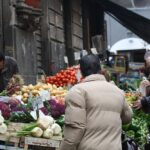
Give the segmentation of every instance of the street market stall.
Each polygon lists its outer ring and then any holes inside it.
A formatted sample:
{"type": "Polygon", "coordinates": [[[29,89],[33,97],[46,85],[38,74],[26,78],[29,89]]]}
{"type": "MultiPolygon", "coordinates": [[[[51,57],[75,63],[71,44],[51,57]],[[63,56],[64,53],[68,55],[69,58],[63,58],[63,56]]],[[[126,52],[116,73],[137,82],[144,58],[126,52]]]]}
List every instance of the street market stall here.
{"type": "MultiPolygon", "coordinates": [[[[43,80],[35,85],[30,84],[28,85],[24,85],[21,78],[17,76],[13,77],[10,82],[6,90],[0,93],[0,108],[1,112],[0,119],[0,149],[7,149],[8,147],[12,149],[22,149],[27,150],[29,149],[44,150],[48,149],[52,150],[54,149],[59,150],[60,143],[63,137],[63,130],[65,110],[65,96],[70,88],[82,80],[78,65],[74,67],[68,68],[59,72],[53,76],[47,77],[43,80]]],[[[144,150],[145,144],[148,144],[150,121],[150,116],[146,114],[141,110],[134,110],[133,108],[134,115],[131,123],[127,125],[123,126],[123,131],[128,138],[132,138],[137,143],[141,150],[144,150]]],[[[126,100],[131,107],[133,104],[141,95],[137,90],[133,89],[129,86],[120,86],[125,93],[126,100]]]]}
{"type": "Polygon", "coordinates": [[[62,139],[62,134],[64,122],[64,112],[65,114],[64,98],[67,93],[69,88],[75,84],[80,80],[81,76],[79,72],[79,66],[74,66],[76,67],[72,67],[65,69],[67,70],[62,70],[53,76],[46,77],[35,85],[30,84],[28,85],[24,85],[21,76],[16,75],[11,79],[6,89],[0,95],[0,108],[1,112],[0,119],[0,129],[1,127],[0,136],[0,141],[4,141],[0,144],[1,149],[7,149],[8,147],[12,149],[22,149],[26,150],[31,149],[38,149],[42,150],[49,149],[59,149],[60,143],[62,139]]]}

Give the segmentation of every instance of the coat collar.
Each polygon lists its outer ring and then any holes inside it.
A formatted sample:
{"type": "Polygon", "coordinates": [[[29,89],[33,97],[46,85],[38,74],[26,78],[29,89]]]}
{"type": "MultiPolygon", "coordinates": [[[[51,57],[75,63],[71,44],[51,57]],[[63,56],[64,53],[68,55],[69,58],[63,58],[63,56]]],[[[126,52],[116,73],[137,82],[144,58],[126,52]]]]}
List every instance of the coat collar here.
{"type": "Polygon", "coordinates": [[[82,82],[96,81],[97,80],[106,81],[105,77],[103,75],[99,74],[95,74],[87,76],[85,79],[84,78],[82,82]]]}

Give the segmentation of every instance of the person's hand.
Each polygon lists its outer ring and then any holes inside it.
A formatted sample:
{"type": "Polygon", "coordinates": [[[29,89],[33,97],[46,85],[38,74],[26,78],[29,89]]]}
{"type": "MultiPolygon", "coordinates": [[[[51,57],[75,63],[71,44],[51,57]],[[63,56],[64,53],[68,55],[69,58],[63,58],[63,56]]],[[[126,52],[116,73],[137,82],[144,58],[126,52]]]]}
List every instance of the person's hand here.
{"type": "Polygon", "coordinates": [[[149,86],[150,84],[150,82],[147,80],[143,80],[140,85],[140,86],[145,87],[149,86]]]}
{"type": "Polygon", "coordinates": [[[137,110],[141,109],[142,107],[141,100],[138,100],[134,102],[132,107],[136,109],[137,110]]]}

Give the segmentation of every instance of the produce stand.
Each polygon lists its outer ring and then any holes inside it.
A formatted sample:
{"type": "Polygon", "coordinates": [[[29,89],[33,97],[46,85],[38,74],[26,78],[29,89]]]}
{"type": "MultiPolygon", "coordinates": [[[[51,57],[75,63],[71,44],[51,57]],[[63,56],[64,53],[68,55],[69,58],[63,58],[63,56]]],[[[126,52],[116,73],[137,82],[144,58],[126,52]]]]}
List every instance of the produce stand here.
{"type": "Polygon", "coordinates": [[[59,150],[60,145],[62,138],[62,136],[54,136],[50,139],[38,138],[28,136],[26,137],[17,137],[15,134],[15,132],[21,129],[25,124],[23,123],[9,123],[8,127],[8,131],[7,134],[0,134],[0,149],[3,150],[39,150],[37,149],[44,150],[59,150]]]}
{"type": "MultiPolygon", "coordinates": [[[[1,129],[0,132],[0,149],[15,150],[59,150],[60,145],[62,140],[62,133],[64,124],[65,106],[65,97],[70,87],[76,84],[82,80],[78,67],[73,67],[62,70],[53,76],[45,77],[45,79],[40,81],[35,85],[30,84],[28,85],[21,84],[16,76],[9,85],[7,89],[0,94],[0,102],[0,111],[1,109],[0,122],[5,125],[5,121],[10,121],[6,128],[7,128],[7,135],[3,134],[1,129]],[[3,116],[5,119],[1,120],[3,116]],[[26,125],[29,128],[25,128],[26,125]]],[[[131,123],[125,126],[123,126],[123,130],[127,138],[130,138],[134,140],[140,148],[142,150],[146,150],[150,150],[147,144],[146,148],[144,149],[145,144],[150,142],[147,142],[146,138],[148,133],[148,125],[150,125],[150,116],[145,114],[143,111],[139,111],[134,110],[133,118],[131,123]]],[[[141,96],[139,92],[136,91],[137,87],[137,84],[132,84],[126,80],[118,86],[125,91],[125,96],[126,100],[130,106],[141,96]],[[130,85],[136,85],[135,87],[130,85]]],[[[1,128],[2,125],[0,123],[0,130],[1,128]]]]}
{"type": "MultiPolygon", "coordinates": [[[[6,143],[4,144],[0,144],[0,149],[3,150],[3,149],[6,150],[31,150],[33,149],[28,147],[32,145],[34,147],[39,146],[37,147],[41,150],[59,150],[60,145],[62,138],[60,137],[55,137],[52,139],[35,138],[33,137],[26,137],[22,138],[22,139],[17,137],[13,137],[9,139],[5,136],[4,135],[0,135],[0,142],[2,141],[6,143]]],[[[37,150],[37,148],[32,148],[35,149],[37,150]]]]}
{"type": "Polygon", "coordinates": [[[6,135],[0,135],[0,149],[8,149],[6,150],[11,149],[11,150],[14,149],[19,150],[20,148],[19,149],[20,138],[18,137],[12,137],[8,139],[8,136],[6,135]]]}
{"type": "Polygon", "coordinates": [[[18,149],[27,150],[31,149],[36,150],[58,150],[62,139],[62,132],[64,123],[65,103],[65,97],[67,93],[69,88],[75,84],[80,80],[79,69],[78,65],[73,67],[70,67],[57,73],[56,75],[52,76],[46,77],[42,80],[38,81],[35,85],[30,84],[25,86],[22,77],[17,75],[13,76],[11,80],[9,81],[8,85],[4,91],[0,93],[0,128],[1,126],[0,135],[0,143],[1,149],[18,149]],[[5,128],[5,133],[1,128],[5,128]],[[27,128],[24,126],[28,126],[27,128]]]}
{"type": "Polygon", "coordinates": [[[13,136],[16,131],[20,129],[23,125],[22,123],[16,123],[18,124],[14,123],[10,123],[8,126],[8,132],[5,134],[0,134],[0,149],[5,149],[9,150],[7,149],[14,150],[12,149],[16,150],[20,150],[19,146],[20,144],[20,137],[13,136]]]}
{"type": "Polygon", "coordinates": [[[50,149],[48,150],[59,150],[60,145],[62,138],[60,137],[54,137],[51,139],[36,138],[32,137],[25,137],[24,143],[25,141],[24,150],[28,150],[29,145],[31,145],[41,147],[40,149],[42,149],[42,147],[46,147],[50,149]]]}

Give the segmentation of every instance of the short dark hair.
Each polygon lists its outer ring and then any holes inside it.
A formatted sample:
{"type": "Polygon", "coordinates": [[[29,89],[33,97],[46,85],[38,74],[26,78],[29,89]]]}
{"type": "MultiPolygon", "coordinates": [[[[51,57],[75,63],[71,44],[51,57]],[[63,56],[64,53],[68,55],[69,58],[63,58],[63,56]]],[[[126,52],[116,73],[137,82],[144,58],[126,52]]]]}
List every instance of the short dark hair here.
{"type": "Polygon", "coordinates": [[[100,60],[98,56],[93,54],[90,54],[83,56],[79,62],[80,62],[80,69],[83,76],[85,77],[90,75],[99,73],[101,69],[100,64],[100,60]]]}
{"type": "Polygon", "coordinates": [[[5,58],[4,54],[0,51],[0,61],[4,61],[5,59],[5,58]]]}

